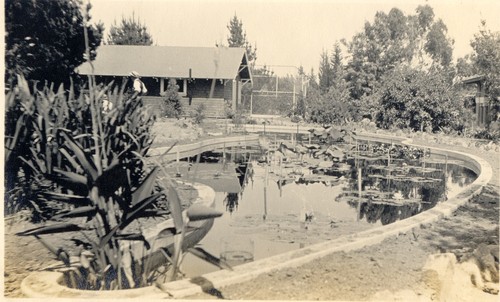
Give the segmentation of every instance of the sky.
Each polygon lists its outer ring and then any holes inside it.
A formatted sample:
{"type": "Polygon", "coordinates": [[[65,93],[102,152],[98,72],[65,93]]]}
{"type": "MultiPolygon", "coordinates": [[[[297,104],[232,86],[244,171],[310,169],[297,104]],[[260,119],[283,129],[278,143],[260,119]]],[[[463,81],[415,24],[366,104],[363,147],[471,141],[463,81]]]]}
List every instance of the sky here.
{"type": "Polygon", "coordinates": [[[493,31],[500,31],[500,0],[494,0],[398,0],[356,0],[352,1],[342,0],[290,0],[267,0],[240,1],[234,0],[187,0],[183,1],[165,0],[90,0],[93,7],[91,11],[92,21],[102,21],[106,29],[105,35],[114,22],[119,23],[123,17],[134,16],[146,25],[156,45],[167,46],[189,46],[212,47],[218,42],[227,43],[229,21],[235,14],[241,20],[249,42],[257,47],[257,65],[276,66],[272,69],[277,73],[287,73],[301,65],[308,73],[313,67],[317,74],[321,53],[325,50],[331,51],[335,43],[342,39],[351,40],[352,36],[361,31],[366,21],[372,22],[377,11],[389,12],[395,6],[407,14],[415,14],[415,10],[418,5],[428,4],[434,9],[435,19],[441,18],[448,28],[448,34],[454,41],[454,60],[471,53],[470,41],[479,30],[481,20],[486,20],[487,28],[493,31]]]}

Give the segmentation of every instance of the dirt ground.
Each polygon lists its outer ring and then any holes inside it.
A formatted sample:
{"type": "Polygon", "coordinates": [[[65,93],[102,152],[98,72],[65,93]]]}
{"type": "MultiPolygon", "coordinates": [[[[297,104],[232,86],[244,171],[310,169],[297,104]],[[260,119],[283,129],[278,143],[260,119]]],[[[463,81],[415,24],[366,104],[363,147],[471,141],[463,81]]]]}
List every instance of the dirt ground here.
{"type": "MultiPolygon", "coordinates": [[[[500,165],[499,151],[492,150],[488,151],[464,144],[452,145],[445,141],[434,142],[425,138],[421,138],[414,141],[430,146],[436,146],[461,151],[465,151],[483,157],[493,166],[493,178],[481,194],[459,209],[451,216],[407,233],[389,238],[379,244],[347,253],[334,253],[299,267],[274,271],[247,282],[213,290],[207,293],[194,296],[187,299],[203,299],[286,300],[377,300],[426,301],[438,299],[439,289],[426,282],[423,272],[427,257],[432,254],[450,252],[456,255],[459,261],[466,260],[480,244],[497,246],[496,263],[498,269],[500,165]]],[[[26,227],[12,219],[5,219],[4,275],[5,297],[23,297],[19,289],[21,280],[32,271],[41,269],[53,261],[51,256],[41,244],[31,238],[17,237],[14,233],[26,227]]],[[[156,144],[168,144],[176,140],[193,140],[203,134],[196,126],[181,120],[156,125],[157,129],[163,129],[156,144]]],[[[476,296],[466,296],[463,301],[478,301],[476,296]]],[[[494,299],[498,299],[498,295],[491,295],[494,299]]]]}

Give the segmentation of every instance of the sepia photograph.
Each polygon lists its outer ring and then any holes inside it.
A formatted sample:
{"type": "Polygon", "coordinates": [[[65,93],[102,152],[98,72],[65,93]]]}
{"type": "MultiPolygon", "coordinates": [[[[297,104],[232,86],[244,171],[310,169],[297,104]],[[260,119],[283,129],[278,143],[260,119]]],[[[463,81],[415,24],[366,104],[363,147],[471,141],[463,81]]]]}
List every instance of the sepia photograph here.
{"type": "Polygon", "coordinates": [[[76,300],[165,299],[192,301],[206,300],[349,301],[499,301],[500,145],[500,1],[488,0],[185,0],[3,0],[4,37],[3,192],[3,299],[76,300]]]}

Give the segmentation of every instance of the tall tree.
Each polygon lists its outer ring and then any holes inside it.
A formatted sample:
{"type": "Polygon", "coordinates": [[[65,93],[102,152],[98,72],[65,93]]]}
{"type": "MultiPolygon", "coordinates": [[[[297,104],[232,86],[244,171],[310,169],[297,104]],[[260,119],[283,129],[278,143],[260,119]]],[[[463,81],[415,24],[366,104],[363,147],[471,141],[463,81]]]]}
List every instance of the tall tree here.
{"type": "Polygon", "coordinates": [[[350,43],[345,43],[351,56],[347,66],[347,79],[351,88],[351,96],[356,99],[360,99],[364,95],[368,95],[372,93],[379,83],[384,74],[398,66],[403,65],[413,66],[422,69],[438,68],[439,69],[448,68],[452,58],[452,47],[453,41],[447,37],[447,28],[441,20],[434,20],[434,12],[430,6],[424,5],[417,8],[416,15],[405,16],[401,10],[394,8],[387,14],[383,12],[377,12],[373,23],[366,22],[363,31],[355,35],[350,43]]]}
{"type": "Polygon", "coordinates": [[[328,53],[328,51],[324,50],[323,51],[320,58],[320,62],[318,76],[319,74],[319,87],[321,91],[321,92],[326,93],[331,85],[333,79],[332,70],[328,53]]]}
{"type": "Polygon", "coordinates": [[[332,67],[333,73],[336,75],[342,73],[343,66],[342,59],[342,51],[340,48],[340,43],[337,42],[333,48],[332,56],[330,58],[330,64],[332,67]]]}
{"type": "Polygon", "coordinates": [[[153,40],[151,35],[148,30],[146,25],[141,23],[139,19],[137,21],[134,15],[129,18],[122,17],[121,23],[118,25],[114,22],[110,29],[110,34],[109,32],[107,43],[111,45],[146,45],[148,46],[153,44],[153,40]]]}
{"type": "Polygon", "coordinates": [[[227,37],[228,47],[242,47],[246,48],[249,64],[252,68],[255,66],[255,62],[257,58],[257,48],[251,45],[248,41],[246,35],[246,31],[243,30],[243,22],[238,18],[236,14],[235,14],[227,26],[227,28],[229,31],[229,36],[227,37]]]}
{"type": "MultiPolygon", "coordinates": [[[[5,78],[7,84],[13,79],[15,74],[23,74],[26,79],[43,83],[47,82],[57,84],[68,82],[71,76],[75,74],[75,68],[84,62],[85,45],[84,32],[85,21],[82,12],[89,16],[91,4],[85,6],[78,0],[40,0],[36,1],[14,0],[6,0],[5,5],[6,52],[5,57],[6,67],[5,78]]],[[[103,28],[102,24],[93,25],[87,24],[90,51],[91,56],[95,56],[95,50],[101,43],[103,28]]]]}
{"type": "Polygon", "coordinates": [[[343,61],[342,52],[340,46],[341,45],[337,42],[334,47],[330,60],[333,78],[334,81],[339,80],[343,75],[343,64],[342,59],[343,61]]]}
{"type": "Polygon", "coordinates": [[[429,54],[433,61],[444,67],[448,67],[452,60],[452,54],[453,50],[452,47],[453,41],[446,37],[447,32],[447,28],[442,20],[439,20],[433,24],[432,24],[426,37],[426,42],[424,47],[425,51],[429,54]]]}

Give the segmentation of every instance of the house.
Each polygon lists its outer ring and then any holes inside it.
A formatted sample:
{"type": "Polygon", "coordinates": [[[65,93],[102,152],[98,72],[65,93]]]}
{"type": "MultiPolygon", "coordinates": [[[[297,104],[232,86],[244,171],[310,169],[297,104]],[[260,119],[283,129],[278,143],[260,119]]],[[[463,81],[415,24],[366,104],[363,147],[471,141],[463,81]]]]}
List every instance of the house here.
{"type": "Polygon", "coordinates": [[[96,50],[97,54],[96,58],[92,63],[92,67],[87,61],[77,68],[77,72],[82,75],[94,74],[98,82],[108,82],[112,80],[120,82],[134,70],[139,73],[148,90],[148,95],[143,97],[144,103],[159,106],[164,101],[160,94],[166,90],[169,79],[175,79],[179,88],[179,94],[185,113],[191,112],[199,104],[206,104],[206,116],[219,117],[224,117],[224,106],[229,103],[235,110],[241,102],[241,90],[243,85],[251,85],[252,77],[245,48],[211,47],[183,47],[161,46],[111,45],[102,45],[96,50]],[[188,91],[192,99],[191,105],[189,101],[188,91]]]}

